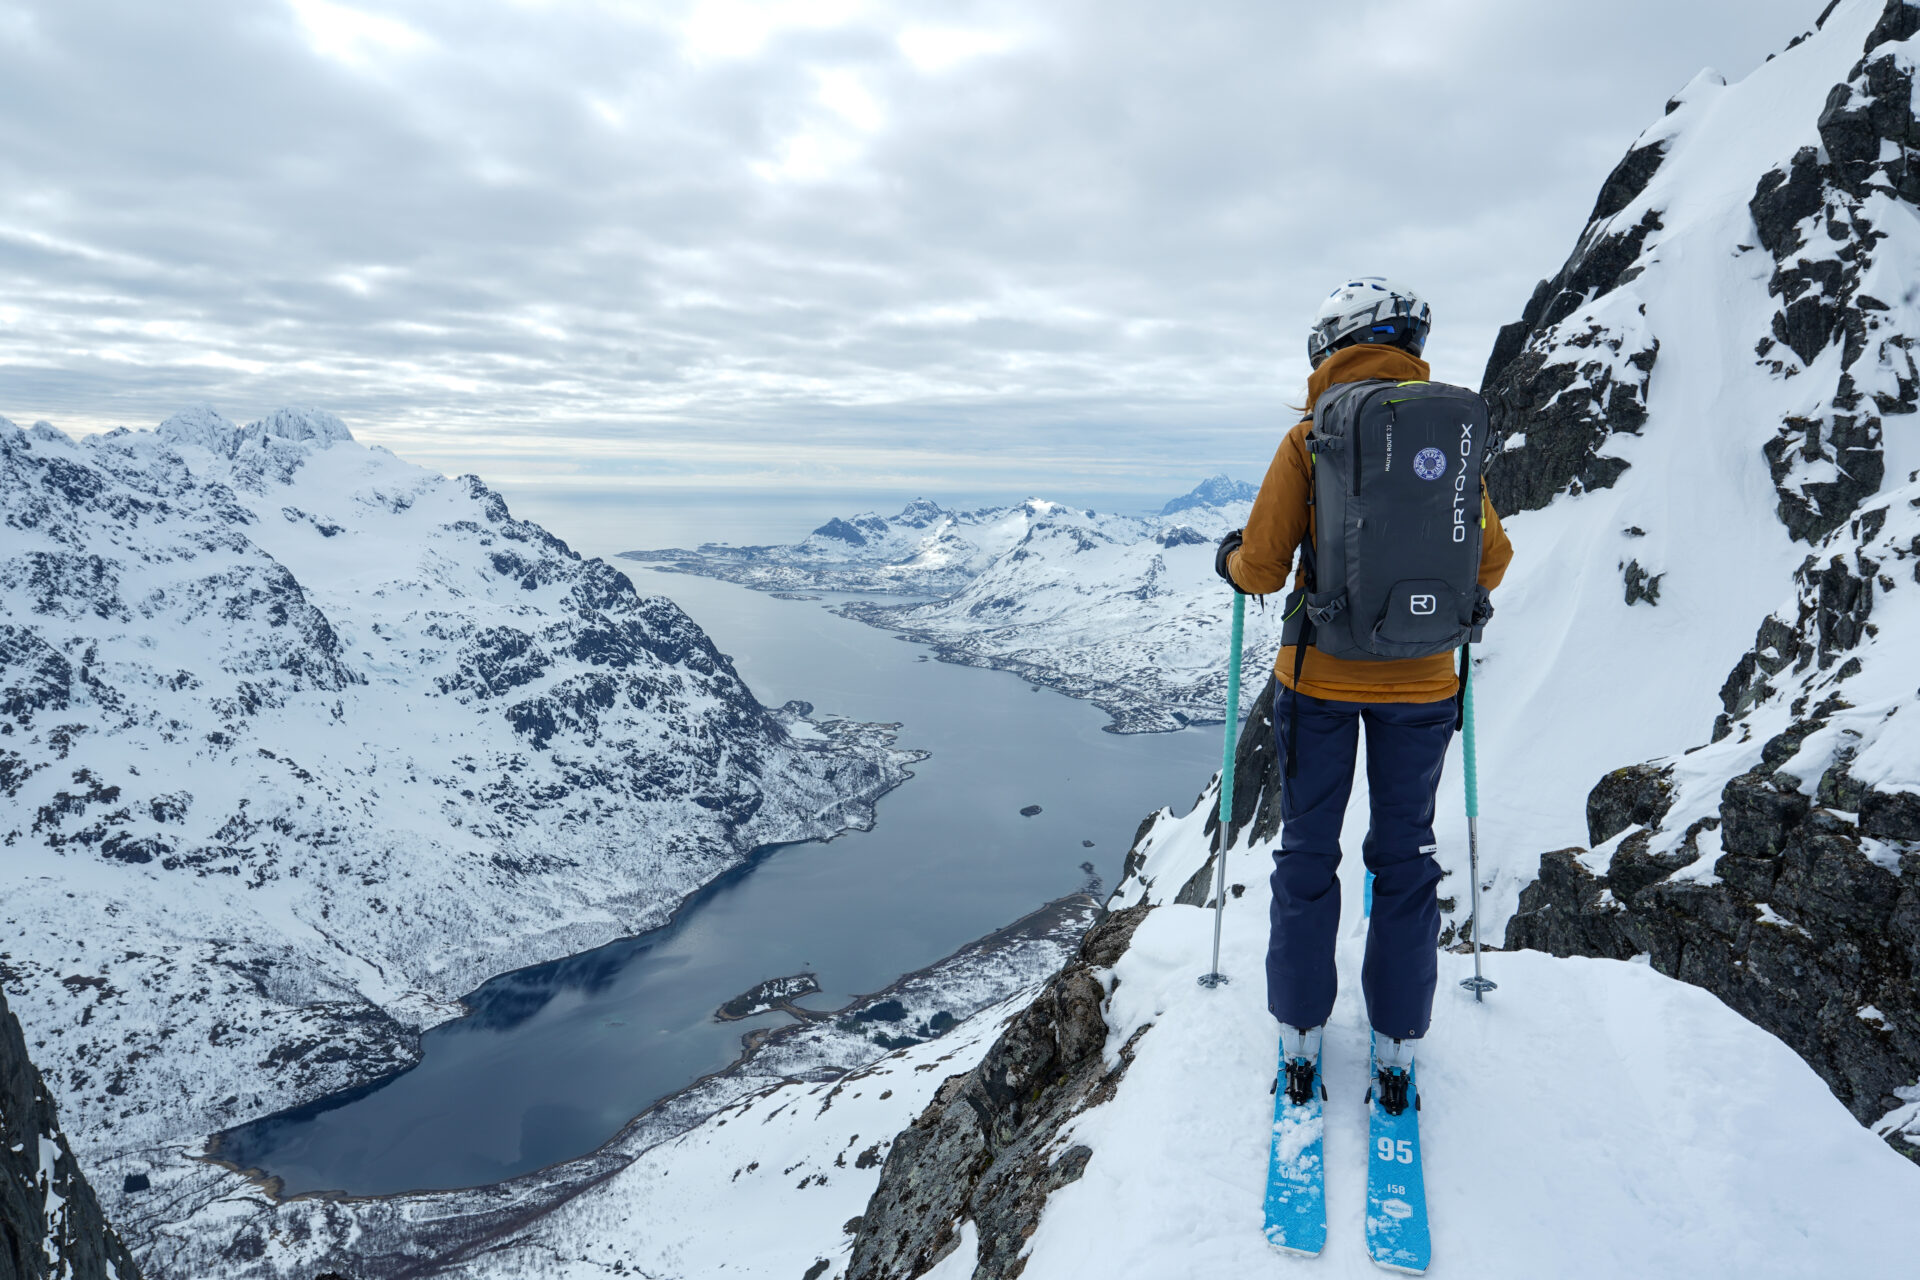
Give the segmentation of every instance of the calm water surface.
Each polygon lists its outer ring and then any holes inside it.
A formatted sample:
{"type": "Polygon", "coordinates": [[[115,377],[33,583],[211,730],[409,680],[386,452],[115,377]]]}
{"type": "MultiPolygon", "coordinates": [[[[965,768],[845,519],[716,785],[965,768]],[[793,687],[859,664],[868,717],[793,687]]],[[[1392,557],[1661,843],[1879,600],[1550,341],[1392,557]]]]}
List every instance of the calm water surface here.
{"type": "Polygon", "coordinates": [[[783,1014],[723,1025],[711,1017],[718,1005],[767,978],[810,969],[825,989],[804,1003],[826,1009],[878,989],[1051,900],[1087,885],[1086,861],[1109,887],[1140,818],[1165,803],[1184,811],[1219,763],[1218,729],[1126,737],[1102,732],[1107,718],[1090,705],[1041,691],[1010,675],[922,660],[926,650],[829,613],[822,602],[784,601],[726,584],[620,563],[642,591],[675,598],[713,637],[765,704],[805,697],[823,712],[902,725],[899,745],[930,751],[910,781],[881,800],[874,831],[777,849],[704,890],[663,930],[493,980],[470,997],[473,1015],[427,1033],[422,1064],[385,1084],[234,1131],[222,1155],[280,1176],[288,1193],[325,1189],[370,1194],[491,1183],[591,1151],[651,1103],[734,1059],[744,1030],[786,1022],[783,1014]]]}

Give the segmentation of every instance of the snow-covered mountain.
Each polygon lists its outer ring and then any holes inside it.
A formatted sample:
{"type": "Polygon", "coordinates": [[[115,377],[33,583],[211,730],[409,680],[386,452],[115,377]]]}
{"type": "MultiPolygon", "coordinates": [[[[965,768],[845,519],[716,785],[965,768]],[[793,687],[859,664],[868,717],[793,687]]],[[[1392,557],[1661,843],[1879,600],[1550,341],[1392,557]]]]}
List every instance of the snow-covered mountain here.
{"type": "MultiPolygon", "coordinates": [[[[1901,0],[1836,0],[1817,29],[1736,85],[1707,72],[1686,87],[1608,179],[1572,257],[1499,338],[1485,385],[1507,440],[1491,479],[1518,553],[1476,664],[1484,936],[1508,943],[1486,957],[1499,988],[1480,1006],[1460,991],[1469,884],[1457,753],[1437,826],[1447,922],[1435,1029],[1421,1047],[1423,1145],[1438,1272],[1513,1277],[1904,1275],[1912,1247],[1896,1229],[1920,1191],[1913,1153],[1920,1107],[1920,710],[1911,655],[1920,650],[1919,295],[1920,122],[1912,109],[1920,8],[1901,0]]],[[[159,1184],[187,1202],[172,1255],[250,1275],[295,1275],[376,1225],[405,1249],[367,1258],[368,1274],[762,1276],[784,1280],[1265,1274],[1277,1265],[1258,1230],[1275,1054],[1263,983],[1267,874],[1278,828],[1267,686],[1238,742],[1235,813],[1220,854],[1210,786],[1190,814],[1157,813],[1138,837],[1107,918],[1045,986],[974,987],[1004,997],[938,1038],[855,1063],[839,1045],[795,1050],[792,1080],[765,1075],[702,1118],[695,1102],[666,1129],[641,1126],[563,1185],[530,1179],[456,1199],[266,1204],[221,1171],[159,1184]],[[1225,857],[1223,988],[1205,991],[1215,857],[1225,857]]],[[[1062,510],[1029,512],[980,560],[951,545],[920,581],[945,573],[953,597],[888,615],[891,627],[925,612],[924,637],[991,631],[997,600],[1023,619],[967,661],[1095,646],[1124,629],[1104,617],[1153,571],[1210,586],[1210,516],[1177,513],[1201,541],[1160,545],[1062,510]]],[[[1348,858],[1340,948],[1347,983],[1328,1036],[1329,1277],[1374,1273],[1361,1246],[1365,1029],[1358,999],[1361,865],[1348,858]]],[[[915,534],[867,528],[788,561],[704,550],[677,565],[777,588],[911,589],[892,569],[939,521],[915,534]]],[[[341,669],[372,679],[375,632],[335,585],[310,599],[335,631],[341,669]]],[[[7,901],[10,960],[60,904],[28,887],[26,927],[7,901]]],[[[64,970],[109,1010],[125,997],[97,954],[64,970]]],[[[280,510],[237,479],[221,481],[252,529],[280,510]]],[[[262,431],[229,456],[299,447],[308,469],[343,446],[286,445],[262,431]]],[[[1177,647],[1224,656],[1224,632],[1176,629],[1177,647]]],[[[46,444],[79,467],[124,446],[46,444]]],[[[47,665],[10,659],[9,685],[32,691],[47,665]]],[[[1350,851],[1366,823],[1363,774],[1349,810],[1350,851]]],[[[286,505],[344,530],[346,522],[311,498],[286,505]]],[[[105,682],[111,668],[61,651],[70,668],[105,682]]],[[[65,682],[73,705],[93,687],[78,673],[65,682]]]]}
{"type": "Polygon", "coordinates": [[[421,1029],[460,1013],[457,997],[488,976],[660,924],[682,897],[764,844],[818,837],[870,821],[872,800],[906,774],[880,731],[763,708],[702,631],[666,598],[640,598],[623,575],[512,515],[476,478],[448,479],[357,443],[331,414],[287,411],[243,428],[196,410],[144,432],[119,430],[74,443],[49,425],[0,424],[0,670],[1,886],[1,975],[77,1148],[136,1247],[151,1244],[156,1199],[185,1215],[166,1190],[209,1132],[408,1065],[421,1029]],[[117,1193],[126,1172],[147,1177],[153,1191],[117,1193]]]}
{"type": "MultiPolygon", "coordinates": [[[[1123,528],[1093,528],[1068,520],[1043,520],[955,595],[921,605],[851,602],[839,611],[929,645],[945,660],[1012,671],[1031,681],[1093,702],[1113,717],[1116,732],[1162,731],[1224,719],[1231,595],[1213,571],[1215,543],[1227,530],[1244,524],[1250,503],[1184,508],[1175,520],[1138,522],[1123,528]]],[[[1280,611],[1262,602],[1249,602],[1242,683],[1257,689],[1279,645],[1280,611]]]]}
{"type": "Polygon", "coordinates": [[[1238,503],[1250,503],[1257,494],[1259,486],[1242,481],[1237,481],[1222,473],[1203,481],[1191,491],[1164,504],[1159,513],[1163,518],[1196,508],[1227,506],[1238,503]]]}
{"type": "Polygon", "coordinates": [[[1735,86],[1703,72],[1636,143],[1610,179],[1573,256],[1504,334],[1489,366],[1489,392],[1513,436],[1492,481],[1498,496],[1544,511],[1513,522],[1521,554],[1580,568],[1554,583],[1536,575],[1502,611],[1520,623],[1490,647],[1489,696],[1501,697],[1494,670],[1534,704],[1532,742],[1559,740],[1538,713],[1579,715],[1551,686],[1573,673],[1607,686],[1605,715],[1586,715],[1617,753],[1583,807],[1586,827],[1542,863],[1542,879],[1521,897],[1509,939],[1564,954],[1649,955],[1659,970],[1705,986],[1802,1053],[1854,1113],[1920,1154],[1920,715],[1914,659],[1920,645],[1920,381],[1911,349],[1920,336],[1920,125],[1913,102],[1920,8],[1900,0],[1848,0],[1829,9],[1821,29],[1735,86]],[[1609,602],[1593,586],[1611,558],[1622,576],[1609,602]]]}
{"type": "MultiPolygon", "coordinates": [[[[827,590],[935,596],[930,602],[901,605],[878,600],[849,602],[840,612],[929,645],[944,661],[1009,670],[1037,684],[1092,701],[1112,716],[1118,732],[1161,731],[1222,719],[1227,680],[1222,658],[1231,598],[1212,570],[1213,546],[1226,531],[1244,524],[1255,489],[1221,474],[1168,503],[1159,518],[1104,514],[1031,498],[1020,506],[959,513],[919,499],[892,518],[870,514],[833,520],[794,546],[734,548],[710,543],[694,551],[626,552],[628,558],[771,590],[827,590]]],[[[1247,670],[1255,686],[1278,641],[1279,616],[1256,605],[1248,615],[1247,670]]]]}
{"type": "Polygon", "coordinates": [[[824,590],[922,596],[943,595],[958,590],[1016,545],[1037,525],[1062,521],[1087,529],[1131,530],[1140,524],[1134,518],[1099,514],[1036,498],[1016,505],[957,512],[920,497],[891,517],[869,512],[846,518],[835,518],[793,545],[739,547],[711,542],[695,549],[636,550],[620,556],[671,570],[719,578],[762,590],[824,590]]]}

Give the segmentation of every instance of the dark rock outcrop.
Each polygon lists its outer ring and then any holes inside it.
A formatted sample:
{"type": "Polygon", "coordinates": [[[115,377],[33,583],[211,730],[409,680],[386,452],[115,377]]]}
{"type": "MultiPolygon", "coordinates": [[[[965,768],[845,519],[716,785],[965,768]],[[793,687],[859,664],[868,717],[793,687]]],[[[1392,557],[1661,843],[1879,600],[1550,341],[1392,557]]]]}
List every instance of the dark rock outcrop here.
{"type": "Polygon", "coordinates": [[[1635,765],[1613,771],[1591,790],[1587,803],[1587,818],[1590,844],[1598,846],[1632,825],[1657,826],[1672,804],[1671,767],[1662,768],[1651,765],[1635,765]]]}
{"type": "Polygon", "coordinates": [[[1132,1057],[1132,1041],[1120,1051],[1120,1065],[1109,1072],[1103,1052],[1109,1034],[1102,1010],[1110,990],[1107,972],[1123,953],[1150,906],[1143,904],[1113,913],[1087,934],[1074,961],[1049,980],[1039,996],[1011,1022],[978,1066],[945,1082],[923,1113],[892,1144],[878,1186],[860,1219],[847,1280],[901,1280],[922,1275],[957,1246],[961,1221],[972,1220],[979,1234],[976,1277],[1012,1280],[1024,1271],[1023,1251],[1051,1191],[1079,1179],[1093,1153],[1086,1145],[1064,1145],[1059,1132],[1069,1117],[1110,1098],[1132,1057]]]}
{"type": "Polygon", "coordinates": [[[1862,284],[1886,235],[1867,214],[1877,196],[1911,205],[1920,200],[1920,127],[1912,108],[1913,77],[1904,53],[1883,47],[1914,36],[1920,10],[1902,0],[1890,0],[1847,82],[1833,87],[1817,125],[1824,150],[1803,147],[1787,165],[1761,176],[1749,206],[1761,245],[1775,261],[1768,291],[1780,304],[1755,352],[1760,364],[1784,380],[1803,374],[1829,349],[1840,348],[1839,373],[1834,389],[1814,411],[1787,415],[1763,449],[1779,499],[1777,515],[1794,537],[1813,544],[1845,523],[1884,482],[1883,418],[1913,413],[1920,402],[1920,376],[1911,353],[1913,338],[1888,323],[1889,303],[1863,292],[1862,284]],[[1856,373],[1880,389],[1867,395],[1856,381],[1856,373]]]}
{"type": "Polygon", "coordinates": [[[107,1221],[60,1128],[52,1099],[29,1056],[20,1025],[0,994],[0,1280],[139,1280],[139,1269],[107,1221]]]}
{"type": "MultiPolygon", "coordinates": [[[[1821,781],[1820,793],[1855,803],[1855,812],[1831,808],[1763,768],[1733,779],[1724,787],[1719,817],[1693,824],[1675,852],[1660,857],[1623,847],[1602,876],[1590,871],[1574,849],[1546,854],[1507,931],[1506,946],[1621,959],[1645,953],[1658,971],[1710,990],[1738,1012],[1795,1049],[1864,1124],[1904,1104],[1899,1092],[1920,1073],[1920,851],[1910,844],[1920,832],[1920,796],[1876,792],[1846,778],[1843,764],[1821,781]],[[1702,836],[1717,826],[1721,851],[1707,875],[1672,876],[1700,859],[1702,836]]],[[[1596,836],[1627,809],[1661,820],[1649,798],[1658,788],[1642,766],[1611,775],[1596,788],[1588,812],[1613,815],[1596,824],[1596,836]]],[[[1918,1161],[1920,1149],[1896,1133],[1888,1141],[1918,1161]]]]}

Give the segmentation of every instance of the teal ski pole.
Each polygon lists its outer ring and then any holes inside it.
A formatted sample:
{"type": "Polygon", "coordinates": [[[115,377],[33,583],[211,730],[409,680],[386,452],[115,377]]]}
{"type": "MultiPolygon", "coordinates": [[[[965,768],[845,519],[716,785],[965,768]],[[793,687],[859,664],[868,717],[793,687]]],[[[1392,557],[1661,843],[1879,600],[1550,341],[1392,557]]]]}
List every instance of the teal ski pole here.
{"type": "Polygon", "coordinates": [[[1462,683],[1463,755],[1466,812],[1468,824],[1471,884],[1471,919],[1474,977],[1462,980],[1461,985],[1474,993],[1476,1002],[1483,1001],[1484,993],[1496,989],[1496,984],[1482,975],[1480,930],[1478,922],[1480,910],[1480,880],[1477,861],[1477,826],[1478,808],[1473,697],[1470,656],[1463,663],[1462,683]]]}
{"type": "Polygon", "coordinates": [[[1200,985],[1210,988],[1217,987],[1228,980],[1220,970],[1220,947],[1226,885],[1227,848],[1230,843],[1244,623],[1245,596],[1235,590],[1233,604],[1223,754],[1219,807],[1220,850],[1218,854],[1215,892],[1216,906],[1211,970],[1199,979],[1200,985]]]}

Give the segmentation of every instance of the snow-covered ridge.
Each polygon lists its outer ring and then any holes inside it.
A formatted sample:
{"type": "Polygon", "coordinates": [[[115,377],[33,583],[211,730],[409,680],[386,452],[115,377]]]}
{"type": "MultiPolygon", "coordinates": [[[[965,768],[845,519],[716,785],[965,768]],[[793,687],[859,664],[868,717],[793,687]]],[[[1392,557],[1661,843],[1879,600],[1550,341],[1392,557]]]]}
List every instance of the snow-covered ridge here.
{"type": "Polygon", "coordinates": [[[1570,776],[1593,790],[1584,807],[1562,795],[1555,808],[1588,821],[1534,848],[1552,848],[1526,891],[1500,871],[1489,925],[1515,942],[1563,954],[1647,955],[1658,969],[1704,986],[1800,1052],[1856,1116],[1920,1155],[1920,951],[1910,922],[1919,917],[1920,741],[1912,656],[1920,642],[1920,376],[1912,351],[1920,336],[1920,122],[1913,109],[1920,8],[1903,0],[1841,0],[1810,34],[1736,85],[1702,72],[1620,161],[1564,269],[1542,285],[1494,350],[1486,388],[1511,444],[1489,480],[1497,496],[1532,510],[1509,522],[1521,560],[1485,654],[1491,743],[1526,734],[1530,755],[1488,771],[1521,796],[1551,795],[1570,776]],[[1605,709],[1567,701],[1559,682],[1601,679],[1605,709]],[[1534,554],[1564,566],[1558,583],[1518,570],[1534,554]],[[1576,740],[1544,726],[1564,716],[1582,725],[1576,740]],[[1609,560],[1620,577],[1611,601],[1598,587],[1609,560]]]}
{"type": "MultiPolygon", "coordinates": [[[[1488,970],[1502,985],[1479,1006],[1456,984],[1473,966],[1459,953],[1443,953],[1434,1031],[1421,1043],[1422,1140],[1437,1273],[1506,1277],[1894,1275],[1907,1263],[1902,1239],[1858,1224],[1891,1219],[1920,1189],[1920,1173],[1855,1123],[1801,1060],[1708,994],[1632,961],[1555,959],[1532,951],[1489,956],[1488,970]]],[[[1211,786],[1189,815],[1158,814],[1128,859],[1129,873],[1079,955],[965,1075],[949,1079],[893,1147],[844,1263],[835,1258],[820,1280],[904,1280],[909,1277],[1264,1275],[1281,1267],[1259,1230],[1277,1052],[1262,972],[1273,836],[1238,827],[1228,851],[1222,967],[1232,981],[1209,991],[1194,981],[1209,966],[1215,852],[1207,828],[1218,790],[1211,786]]],[[[1334,1278],[1378,1275],[1364,1248],[1367,1035],[1355,979],[1364,942],[1358,858],[1348,859],[1339,952],[1346,983],[1326,1039],[1329,1245],[1312,1270],[1334,1278]]],[[[1264,725],[1241,738],[1241,770],[1259,777],[1264,725]]]]}
{"type": "Polygon", "coordinates": [[[697,548],[623,552],[622,557],[668,569],[715,577],[763,590],[827,590],[903,595],[944,595],[960,589],[1013,549],[1036,527],[1058,524],[1115,537],[1137,536],[1151,526],[1139,518],[1098,513],[1034,497],[1012,506],[960,511],[919,497],[890,517],[873,512],[833,519],[792,545],[739,547],[711,542],[697,548]]]}
{"type": "Polygon", "coordinates": [[[833,720],[791,735],[797,712],[762,708],[705,634],[667,599],[639,597],[623,574],[520,520],[476,478],[449,479],[358,444],[330,414],[287,411],[242,428],[201,409],[146,431],[119,430],[74,443],[49,425],[0,424],[0,490],[7,533],[0,554],[0,847],[0,973],[80,1151],[119,1220],[157,1225],[116,1187],[134,1171],[161,1185],[209,1132],[407,1065],[421,1029],[458,1013],[457,997],[494,973],[581,950],[662,922],[683,896],[764,844],[823,836],[870,820],[872,799],[906,775],[882,733],[833,720]]]}
{"type": "MultiPolygon", "coordinates": [[[[1033,498],[1015,507],[956,513],[919,499],[891,518],[870,513],[831,521],[793,546],[735,548],[710,544],[691,551],[627,552],[629,558],[772,591],[826,590],[936,596],[933,601],[901,605],[880,599],[846,604],[840,612],[930,646],[942,660],[1002,669],[1102,707],[1118,732],[1164,731],[1222,719],[1227,682],[1224,664],[1231,597],[1212,571],[1214,545],[1226,531],[1244,524],[1254,489],[1222,475],[1169,502],[1157,518],[1102,514],[1033,498]]],[[[1247,683],[1254,688],[1279,639],[1278,613],[1255,606],[1248,615],[1247,683]]]]}

